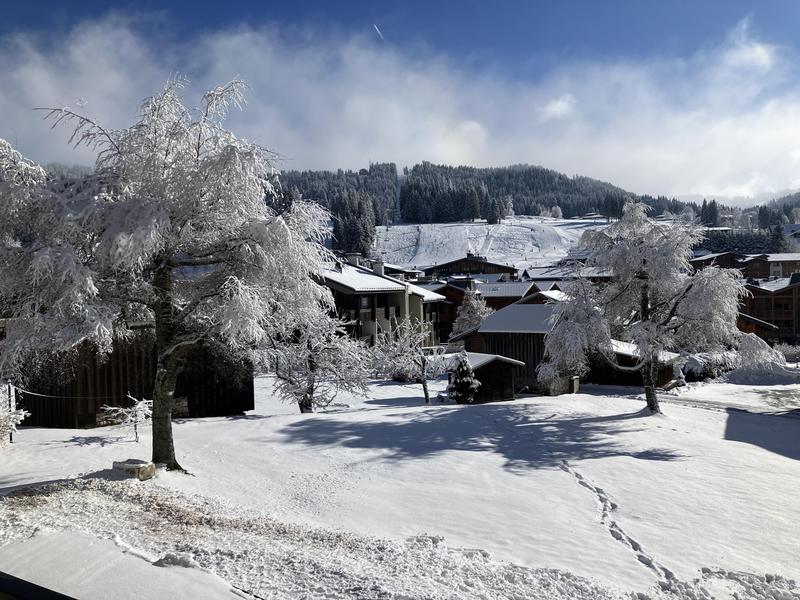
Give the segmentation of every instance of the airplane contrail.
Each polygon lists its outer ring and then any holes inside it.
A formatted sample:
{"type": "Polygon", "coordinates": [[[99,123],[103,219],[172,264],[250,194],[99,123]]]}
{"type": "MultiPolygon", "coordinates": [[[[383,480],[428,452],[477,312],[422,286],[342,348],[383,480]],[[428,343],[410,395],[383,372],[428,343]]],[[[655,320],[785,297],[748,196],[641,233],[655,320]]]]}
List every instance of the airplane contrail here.
{"type": "Polygon", "coordinates": [[[373,26],[378,35],[382,41],[385,41],[384,37],[381,31],[376,24],[373,24],[373,26]]]}

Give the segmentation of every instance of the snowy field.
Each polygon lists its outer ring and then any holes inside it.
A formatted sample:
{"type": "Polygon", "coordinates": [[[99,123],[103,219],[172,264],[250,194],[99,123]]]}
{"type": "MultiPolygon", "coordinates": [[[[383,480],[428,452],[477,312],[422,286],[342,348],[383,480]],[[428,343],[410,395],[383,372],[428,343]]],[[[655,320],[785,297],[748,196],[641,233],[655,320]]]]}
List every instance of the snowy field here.
{"type": "Polygon", "coordinates": [[[575,245],[585,230],[605,226],[605,221],[561,220],[544,217],[511,217],[496,225],[489,225],[484,222],[411,225],[380,227],[376,229],[376,254],[391,263],[418,267],[437,264],[462,257],[468,252],[486,256],[489,260],[512,264],[520,269],[530,266],[545,266],[565,256],[571,247],[575,245]]]}
{"type": "Polygon", "coordinates": [[[204,597],[319,598],[580,598],[800,598],[800,527],[800,451],[799,386],[739,386],[714,382],[664,397],[664,416],[641,417],[642,400],[630,389],[591,387],[579,395],[529,398],[482,406],[424,405],[419,386],[375,382],[370,399],[352,399],[326,414],[304,415],[272,398],[270,378],[257,379],[257,409],[244,417],[185,420],[174,425],[179,459],[192,475],[161,472],[149,483],[117,479],[109,469],[113,460],[149,457],[149,437],[136,444],[119,428],[84,430],[21,429],[14,444],[0,451],[0,569],[85,598],[177,598],[200,585],[204,597]],[[728,404],[784,415],[763,415],[729,409],[728,404]],[[144,593],[134,584],[152,581],[144,593]]]}

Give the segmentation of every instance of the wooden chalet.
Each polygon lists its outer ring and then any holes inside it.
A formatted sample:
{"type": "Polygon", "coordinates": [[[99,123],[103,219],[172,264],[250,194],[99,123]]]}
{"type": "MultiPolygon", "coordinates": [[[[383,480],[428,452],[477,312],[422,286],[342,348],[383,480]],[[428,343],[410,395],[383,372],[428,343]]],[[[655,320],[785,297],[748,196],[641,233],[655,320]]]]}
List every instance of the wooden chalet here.
{"type": "Polygon", "coordinates": [[[444,277],[459,274],[480,274],[505,273],[510,276],[516,276],[517,272],[516,268],[510,265],[488,261],[485,257],[470,253],[465,256],[466,257],[423,268],[424,273],[428,276],[444,277]]]}
{"type": "MultiPolygon", "coordinates": [[[[481,384],[473,400],[477,403],[483,403],[515,399],[515,386],[514,373],[517,368],[521,368],[525,366],[523,362],[503,356],[472,352],[466,352],[467,360],[473,370],[475,377],[481,384]]],[[[454,360],[449,370],[448,378],[452,380],[452,373],[457,366],[454,360]]]]}
{"type": "Polygon", "coordinates": [[[800,253],[777,253],[771,254],[752,255],[742,258],[739,262],[740,267],[745,277],[758,279],[775,277],[780,278],[790,277],[794,273],[800,272],[800,253]]]}
{"type": "Polygon", "coordinates": [[[709,266],[714,265],[721,268],[729,268],[742,269],[741,260],[745,258],[743,254],[732,252],[723,252],[721,253],[711,253],[700,255],[690,259],[690,263],[693,269],[697,271],[709,266]]]}
{"type": "Polygon", "coordinates": [[[767,341],[775,341],[779,328],[773,324],[740,311],[737,317],[737,326],[739,330],[745,333],[753,333],[767,341]]]}
{"type": "Polygon", "coordinates": [[[790,277],[767,279],[757,279],[749,278],[746,283],[746,287],[750,294],[742,300],[743,307],[742,312],[749,317],[775,326],[777,330],[770,331],[766,339],[789,343],[795,343],[800,340],[800,273],[795,273],[790,277]]]}
{"type": "Polygon", "coordinates": [[[544,357],[544,337],[551,330],[550,319],[555,307],[545,304],[511,304],[487,317],[479,327],[453,337],[450,341],[464,341],[465,351],[483,354],[491,354],[510,358],[521,363],[513,367],[513,375],[517,389],[534,390],[538,381],[536,369],[544,357]]]}
{"type": "MultiPolygon", "coordinates": [[[[18,405],[31,413],[24,425],[64,428],[93,427],[104,420],[101,405],[130,406],[129,394],[136,398],[152,398],[156,366],[156,358],[152,339],[143,335],[130,341],[117,343],[109,355],[99,355],[90,344],[83,344],[75,352],[51,359],[50,364],[34,373],[25,374],[24,385],[17,398],[18,405]]],[[[254,409],[253,367],[242,366],[210,353],[201,346],[190,352],[176,385],[174,416],[189,417],[226,416],[239,414],[254,409]]]]}

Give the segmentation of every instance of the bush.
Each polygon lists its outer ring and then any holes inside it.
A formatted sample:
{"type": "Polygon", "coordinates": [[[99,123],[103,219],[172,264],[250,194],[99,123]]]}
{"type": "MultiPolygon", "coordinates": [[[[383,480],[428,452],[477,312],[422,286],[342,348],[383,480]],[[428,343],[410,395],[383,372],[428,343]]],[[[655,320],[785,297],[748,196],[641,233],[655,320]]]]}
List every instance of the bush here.
{"type": "Polygon", "coordinates": [[[784,357],[787,362],[795,363],[800,362],[800,346],[793,345],[782,343],[774,345],[774,349],[781,353],[784,357]]]}
{"type": "Polygon", "coordinates": [[[448,386],[448,397],[460,404],[470,404],[475,402],[475,395],[481,384],[475,377],[474,373],[465,352],[461,352],[457,358],[458,363],[448,386]]]}

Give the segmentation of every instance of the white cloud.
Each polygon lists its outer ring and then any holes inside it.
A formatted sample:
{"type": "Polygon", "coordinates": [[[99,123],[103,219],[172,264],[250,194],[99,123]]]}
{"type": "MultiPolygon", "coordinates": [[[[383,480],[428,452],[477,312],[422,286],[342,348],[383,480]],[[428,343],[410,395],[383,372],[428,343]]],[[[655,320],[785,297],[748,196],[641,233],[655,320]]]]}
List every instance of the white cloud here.
{"type": "Polygon", "coordinates": [[[574,96],[570,93],[567,93],[546,103],[540,110],[540,120],[543,122],[551,120],[557,120],[566,118],[573,114],[577,102],[574,96]]]}
{"type": "Polygon", "coordinates": [[[240,75],[251,84],[248,109],[231,117],[230,126],[287,157],[285,168],[352,168],[387,159],[406,166],[424,160],[457,164],[498,165],[524,162],[607,180],[638,193],[753,195],[797,186],[800,130],[800,90],[792,51],[756,38],[746,19],[721,40],[690,56],[646,60],[565,64],[534,83],[464,70],[447,57],[414,48],[400,48],[366,37],[323,34],[316,30],[241,27],[202,34],[182,42],[168,41],[140,22],[117,15],[80,24],[65,35],[20,34],[0,40],[0,134],[38,161],[87,162],[92,158],[86,150],[72,151],[65,145],[66,132],[51,132],[31,106],[74,105],[79,97],[87,99],[86,111],[113,127],[129,124],[141,99],[159,88],[173,72],[185,73],[193,80],[192,94],[240,75]]]}

